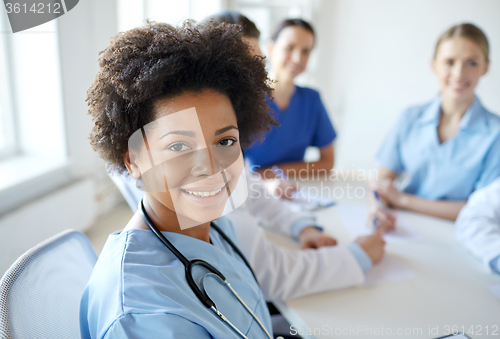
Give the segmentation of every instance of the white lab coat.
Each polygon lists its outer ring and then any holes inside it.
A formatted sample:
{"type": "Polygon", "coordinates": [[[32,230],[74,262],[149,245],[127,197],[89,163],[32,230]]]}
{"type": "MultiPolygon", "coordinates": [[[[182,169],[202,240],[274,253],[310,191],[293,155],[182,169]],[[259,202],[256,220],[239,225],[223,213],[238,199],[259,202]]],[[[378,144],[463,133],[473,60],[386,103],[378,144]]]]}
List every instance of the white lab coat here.
{"type": "Polygon", "coordinates": [[[500,177],[493,182],[487,186],[475,192],[469,197],[468,201],[459,214],[455,223],[456,237],[465,247],[469,251],[491,269],[489,262],[500,255],[500,177]]]}
{"type": "MultiPolygon", "coordinates": [[[[317,250],[293,250],[280,247],[266,238],[264,230],[259,225],[275,232],[290,236],[291,226],[297,219],[310,216],[306,213],[300,213],[292,212],[282,200],[265,194],[265,188],[260,180],[249,176],[249,197],[243,206],[225,216],[233,222],[239,246],[253,269],[258,281],[267,300],[285,300],[311,294],[349,287],[363,284],[365,279],[363,271],[356,259],[345,246],[324,247],[317,250]]],[[[119,175],[110,175],[134,213],[144,193],[135,187],[135,181],[127,177],[119,175]]]]}
{"type": "Polygon", "coordinates": [[[234,225],[239,246],[249,262],[255,273],[258,281],[267,300],[286,300],[310,294],[317,293],[359,285],[364,282],[364,274],[356,259],[345,246],[339,246],[323,247],[319,249],[297,250],[280,247],[266,238],[264,230],[257,226],[257,222],[243,206],[226,216],[234,225]]]}
{"type": "Polygon", "coordinates": [[[267,194],[261,181],[253,177],[249,181],[249,196],[244,205],[226,216],[233,222],[239,244],[255,273],[267,300],[286,300],[310,294],[317,293],[359,285],[363,283],[365,278],[363,271],[355,258],[345,246],[333,246],[307,250],[294,250],[280,247],[267,239],[264,230],[258,224],[269,230],[290,236],[291,226],[296,220],[305,217],[311,217],[310,213],[299,213],[291,211],[288,205],[280,199],[267,194]]]}
{"type": "Polygon", "coordinates": [[[311,222],[315,222],[315,218],[311,213],[305,212],[293,212],[287,205],[286,200],[272,196],[265,187],[263,181],[260,177],[253,174],[247,174],[247,182],[249,187],[248,192],[248,197],[244,204],[246,209],[255,219],[260,225],[269,230],[290,237],[292,236],[292,226],[298,219],[305,218],[311,219],[311,222]]]}

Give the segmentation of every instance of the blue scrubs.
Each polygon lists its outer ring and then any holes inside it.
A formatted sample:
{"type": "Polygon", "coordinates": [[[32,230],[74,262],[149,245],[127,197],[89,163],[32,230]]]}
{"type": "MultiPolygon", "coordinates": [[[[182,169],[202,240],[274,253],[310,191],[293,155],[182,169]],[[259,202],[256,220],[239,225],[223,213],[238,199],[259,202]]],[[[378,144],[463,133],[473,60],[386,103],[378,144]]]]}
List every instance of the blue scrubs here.
{"type": "MultiPolygon", "coordinates": [[[[80,307],[80,323],[82,338],[238,338],[236,334],[210,310],[203,305],[192,291],[186,280],[184,266],[157,238],[150,230],[135,229],[124,232],[117,232],[110,235],[94,269],[90,280],[83,294],[80,307]]],[[[166,232],[162,233],[189,259],[203,259],[219,270],[264,325],[270,334],[272,333],[271,322],[265,299],[249,269],[231,247],[215,230],[210,229],[210,238],[213,244],[180,234],[166,232]]],[[[257,323],[225,286],[219,284],[212,274],[205,276],[206,270],[202,268],[193,269],[194,280],[199,283],[204,280],[205,289],[218,308],[238,329],[251,338],[263,338],[267,336],[257,323]]],[[[235,236],[231,223],[226,219],[221,218],[215,222],[234,242],[235,236]]]]}
{"type": "Polygon", "coordinates": [[[268,104],[277,115],[278,121],[281,126],[273,126],[270,132],[266,134],[265,139],[262,144],[256,144],[245,151],[245,156],[249,160],[252,170],[285,162],[293,162],[303,160],[307,146],[323,147],[331,144],[337,135],[320,98],[319,93],[313,89],[296,86],[296,89],[291,99],[288,107],[285,111],[281,111],[273,101],[268,104]]]}
{"type": "Polygon", "coordinates": [[[404,187],[404,192],[420,196],[432,200],[446,200],[465,201],[472,192],[487,185],[500,175],[500,117],[486,110],[482,105],[477,96],[462,118],[457,134],[443,143],[439,142],[437,131],[441,112],[441,98],[439,97],[424,105],[413,107],[404,112],[396,126],[388,136],[377,154],[377,160],[385,167],[397,173],[405,173],[409,176],[408,181],[404,187]]]}

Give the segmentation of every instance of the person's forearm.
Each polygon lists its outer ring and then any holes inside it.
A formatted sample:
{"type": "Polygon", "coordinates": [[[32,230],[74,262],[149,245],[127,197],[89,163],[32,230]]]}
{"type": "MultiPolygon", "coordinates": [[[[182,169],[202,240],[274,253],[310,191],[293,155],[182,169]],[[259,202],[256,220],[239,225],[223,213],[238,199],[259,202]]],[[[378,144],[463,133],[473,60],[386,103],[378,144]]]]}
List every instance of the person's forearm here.
{"type": "MultiPolygon", "coordinates": [[[[277,165],[284,173],[288,177],[291,179],[299,179],[305,176],[313,175],[328,175],[330,170],[333,168],[333,160],[328,159],[322,160],[321,159],[315,162],[306,162],[302,161],[282,163],[277,165]]],[[[266,179],[271,179],[276,178],[276,174],[272,170],[272,166],[260,168],[257,172],[262,175],[266,179]]]]}
{"type": "Polygon", "coordinates": [[[417,196],[405,193],[402,193],[394,207],[411,211],[425,214],[454,221],[455,221],[461,209],[466,203],[466,201],[450,201],[438,200],[434,201],[425,199],[417,196]]]}

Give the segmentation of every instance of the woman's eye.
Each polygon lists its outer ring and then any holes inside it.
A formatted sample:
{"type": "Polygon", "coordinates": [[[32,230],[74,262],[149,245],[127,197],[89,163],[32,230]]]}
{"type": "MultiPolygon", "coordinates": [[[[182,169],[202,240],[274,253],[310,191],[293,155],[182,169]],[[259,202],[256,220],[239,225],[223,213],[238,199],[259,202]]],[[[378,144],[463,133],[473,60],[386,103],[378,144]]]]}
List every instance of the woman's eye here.
{"type": "Polygon", "coordinates": [[[176,152],[180,152],[185,151],[190,149],[192,148],[188,145],[184,143],[174,143],[167,147],[168,149],[173,151],[176,152]]]}
{"type": "Polygon", "coordinates": [[[478,64],[474,61],[470,61],[469,60],[468,65],[473,67],[477,65],[478,64]]]}
{"type": "Polygon", "coordinates": [[[453,61],[451,60],[446,60],[445,63],[446,65],[451,66],[453,65],[453,61]]]}
{"type": "Polygon", "coordinates": [[[234,145],[234,143],[237,141],[233,139],[224,139],[219,142],[219,144],[220,146],[227,147],[234,145]]]}

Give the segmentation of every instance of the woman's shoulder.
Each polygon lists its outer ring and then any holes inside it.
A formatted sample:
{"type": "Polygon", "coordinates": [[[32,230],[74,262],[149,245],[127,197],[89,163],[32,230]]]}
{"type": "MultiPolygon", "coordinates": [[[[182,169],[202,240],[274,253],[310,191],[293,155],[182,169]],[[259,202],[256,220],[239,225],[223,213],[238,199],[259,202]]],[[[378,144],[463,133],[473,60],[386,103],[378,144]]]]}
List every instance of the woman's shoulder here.
{"type": "Polygon", "coordinates": [[[324,105],[320,93],[316,90],[312,88],[306,87],[296,86],[296,90],[294,94],[295,99],[295,103],[297,107],[301,107],[303,110],[306,106],[310,112],[320,112],[324,110],[324,105]]]}
{"type": "Polygon", "coordinates": [[[296,91],[295,93],[302,96],[313,98],[319,98],[320,96],[319,92],[316,90],[312,88],[308,87],[304,87],[296,85],[296,91]]]}
{"type": "Polygon", "coordinates": [[[409,106],[405,109],[403,114],[410,116],[415,119],[422,117],[423,114],[434,106],[436,107],[440,106],[439,100],[436,97],[435,99],[428,101],[424,103],[420,103],[409,106]]]}
{"type": "Polygon", "coordinates": [[[121,293],[132,285],[136,283],[135,279],[140,279],[144,276],[132,274],[130,276],[134,278],[124,279],[122,277],[137,269],[141,265],[149,263],[154,265],[160,256],[165,256],[165,252],[163,246],[149,230],[135,229],[123,230],[110,234],[94,268],[88,285],[92,291],[98,295],[112,293],[116,292],[121,293]]]}
{"type": "Polygon", "coordinates": [[[414,126],[419,121],[426,122],[424,121],[432,120],[438,117],[438,112],[440,105],[439,99],[434,99],[428,102],[417,104],[408,107],[401,113],[398,125],[410,127],[414,126]]]}
{"type": "Polygon", "coordinates": [[[493,133],[500,134],[500,116],[490,111],[483,106],[481,104],[483,115],[483,116],[487,125],[493,133]]]}
{"type": "Polygon", "coordinates": [[[108,289],[113,290],[113,286],[117,287],[122,285],[121,277],[123,273],[123,269],[127,258],[126,254],[130,241],[130,231],[125,231],[121,230],[110,234],[100,254],[95,266],[88,284],[88,286],[94,293],[107,293],[108,289]]]}
{"type": "Polygon", "coordinates": [[[96,336],[102,337],[108,326],[116,320],[116,318],[123,314],[122,292],[123,290],[123,271],[122,260],[127,246],[127,233],[122,231],[118,231],[110,234],[100,254],[97,262],[93,270],[82,297],[82,301],[80,307],[80,314],[84,316],[90,328],[97,331],[96,336]],[[98,327],[96,323],[105,324],[103,327],[98,327]]]}

